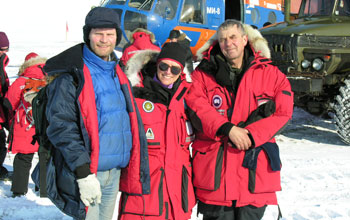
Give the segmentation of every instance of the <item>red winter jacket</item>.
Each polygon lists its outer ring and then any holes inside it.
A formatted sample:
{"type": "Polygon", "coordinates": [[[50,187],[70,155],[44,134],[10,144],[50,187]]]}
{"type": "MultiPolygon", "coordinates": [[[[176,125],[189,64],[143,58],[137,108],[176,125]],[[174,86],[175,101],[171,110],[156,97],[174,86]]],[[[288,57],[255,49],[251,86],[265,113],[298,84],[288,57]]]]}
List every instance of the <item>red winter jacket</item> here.
{"type": "Polygon", "coordinates": [[[149,31],[144,29],[138,28],[133,32],[132,37],[130,40],[131,41],[131,45],[125,49],[120,60],[121,60],[124,66],[125,66],[130,58],[136,53],[141,50],[151,50],[160,51],[159,47],[153,44],[155,40],[154,35],[153,33],[149,31]]]}
{"type": "MultiPolygon", "coordinates": [[[[245,122],[251,113],[267,100],[272,100],[276,106],[275,112],[270,116],[250,124],[245,127],[250,133],[256,148],[267,145],[272,146],[273,152],[277,158],[277,167],[281,165],[279,159],[277,146],[274,137],[287,123],[291,118],[293,110],[293,94],[288,80],[276,67],[269,64],[270,60],[257,53],[248,45],[245,50],[246,66],[236,93],[229,90],[227,86],[223,86],[218,83],[216,77],[220,71],[226,71],[226,62],[219,63],[214,57],[220,50],[218,43],[214,42],[209,49],[205,58],[192,74],[193,84],[186,101],[193,114],[190,119],[194,121],[193,125],[196,129],[196,138],[193,144],[193,183],[196,188],[196,195],[198,199],[207,204],[231,206],[233,200],[237,200],[237,207],[252,205],[258,207],[270,204],[278,204],[275,192],[281,190],[280,181],[280,172],[272,170],[271,162],[268,158],[268,152],[264,149],[259,152],[255,171],[242,166],[245,155],[245,151],[238,150],[229,145],[227,136],[217,136],[218,129],[227,122],[237,125],[241,122],[245,122]],[[250,58],[246,56],[250,50],[250,58]]],[[[249,43],[256,46],[255,42],[249,43]]]]}
{"type": "Polygon", "coordinates": [[[23,94],[23,90],[27,79],[31,78],[34,79],[40,79],[44,78],[44,74],[42,69],[45,63],[46,59],[41,57],[35,57],[24,62],[20,68],[19,72],[19,76],[11,85],[8,90],[5,97],[11,105],[11,110],[15,112],[12,118],[10,118],[11,130],[13,136],[10,139],[9,146],[9,151],[12,151],[12,153],[21,153],[25,154],[37,152],[38,148],[38,144],[32,145],[32,137],[35,133],[35,127],[32,123],[32,118],[26,114],[26,110],[30,111],[31,105],[24,100],[23,94]]]}
{"type": "MultiPolygon", "coordinates": [[[[9,59],[7,55],[5,53],[0,56],[0,95],[1,97],[5,97],[5,95],[8,89],[9,85],[9,80],[5,68],[8,64],[9,63],[9,59]]],[[[6,122],[6,118],[4,113],[2,105],[0,105],[0,123],[2,123],[6,122]]],[[[1,124],[0,126],[0,130],[2,128],[1,124]]]]}
{"type": "MultiPolygon", "coordinates": [[[[191,218],[192,209],[195,204],[195,200],[194,191],[192,183],[192,170],[190,160],[189,146],[193,138],[192,128],[185,112],[184,98],[189,90],[191,84],[185,81],[185,74],[174,84],[173,91],[171,98],[168,97],[169,91],[165,89],[157,82],[153,80],[154,73],[147,73],[142,70],[143,78],[143,83],[131,81],[133,85],[138,85],[138,87],[133,87],[135,97],[141,116],[146,134],[148,145],[149,162],[151,177],[151,195],[137,196],[123,193],[120,207],[121,219],[125,220],[130,219],[135,219],[135,215],[145,215],[144,219],[167,219],[186,220],[191,218]]],[[[127,65],[142,66],[143,61],[149,56],[151,60],[157,58],[158,52],[153,52],[150,54],[143,52],[130,59],[127,65]]],[[[133,79],[132,75],[137,76],[139,71],[126,71],[129,79],[133,79]]]]}

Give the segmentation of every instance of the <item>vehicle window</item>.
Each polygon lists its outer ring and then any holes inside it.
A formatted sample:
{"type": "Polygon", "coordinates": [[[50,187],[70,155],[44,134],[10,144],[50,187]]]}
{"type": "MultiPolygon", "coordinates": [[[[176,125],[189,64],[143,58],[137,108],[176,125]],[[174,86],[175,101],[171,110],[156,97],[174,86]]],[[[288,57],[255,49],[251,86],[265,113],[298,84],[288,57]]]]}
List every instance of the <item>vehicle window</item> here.
{"type": "Polygon", "coordinates": [[[121,21],[121,16],[123,11],[120,9],[113,9],[118,15],[119,21],[121,21]]]}
{"type": "Polygon", "coordinates": [[[128,5],[131,7],[136,8],[140,10],[144,10],[149,11],[151,8],[153,4],[154,0],[130,0],[128,5]]]}
{"type": "Polygon", "coordinates": [[[293,14],[298,14],[299,10],[300,10],[301,0],[296,0],[292,3],[294,4],[291,4],[291,8],[290,11],[291,9],[290,13],[293,14]]]}
{"type": "Polygon", "coordinates": [[[339,0],[338,3],[335,13],[336,15],[345,16],[349,16],[350,14],[350,0],[339,0]]]}
{"type": "Polygon", "coordinates": [[[334,2],[334,0],[306,0],[304,11],[304,15],[307,16],[315,16],[313,15],[322,16],[326,16],[331,14],[333,8],[334,2]]]}
{"type": "Polygon", "coordinates": [[[198,23],[202,24],[204,19],[203,18],[203,0],[185,0],[183,5],[182,7],[180,19],[181,22],[190,23],[198,23]]]}
{"type": "Polygon", "coordinates": [[[142,28],[147,29],[147,16],[143,14],[135,12],[130,11],[126,11],[124,19],[124,27],[125,31],[129,31],[131,32],[138,28],[142,28]]]}
{"type": "MultiPolygon", "coordinates": [[[[124,5],[126,2],[126,0],[110,0],[112,1],[108,2],[108,4],[113,5],[124,5]]],[[[107,2],[106,0],[105,2],[107,2]]]]}
{"type": "Polygon", "coordinates": [[[158,0],[155,7],[154,12],[159,15],[169,20],[173,19],[175,17],[178,6],[179,0],[158,0]]]}

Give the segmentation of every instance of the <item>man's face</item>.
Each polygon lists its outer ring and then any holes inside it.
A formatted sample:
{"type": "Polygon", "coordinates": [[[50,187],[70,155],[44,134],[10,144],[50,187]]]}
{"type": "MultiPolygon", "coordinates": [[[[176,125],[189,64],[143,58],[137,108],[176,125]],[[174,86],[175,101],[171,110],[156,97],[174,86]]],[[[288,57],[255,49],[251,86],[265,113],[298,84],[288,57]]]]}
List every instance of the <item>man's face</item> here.
{"type": "Polygon", "coordinates": [[[116,29],[114,28],[92,28],[89,35],[90,42],[90,46],[92,50],[95,54],[101,58],[106,61],[108,61],[109,56],[113,51],[116,45],[117,37],[116,29]]]}
{"type": "Polygon", "coordinates": [[[228,29],[223,29],[219,30],[218,35],[219,43],[221,50],[223,54],[232,66],[239,68],[241,67],[244,53],[244,47],[246,46],[247,42],[247,37],[246,35],[242,35],[241,31],[237,28],[237,25],[235,25],[227,28],[228,29]]]}

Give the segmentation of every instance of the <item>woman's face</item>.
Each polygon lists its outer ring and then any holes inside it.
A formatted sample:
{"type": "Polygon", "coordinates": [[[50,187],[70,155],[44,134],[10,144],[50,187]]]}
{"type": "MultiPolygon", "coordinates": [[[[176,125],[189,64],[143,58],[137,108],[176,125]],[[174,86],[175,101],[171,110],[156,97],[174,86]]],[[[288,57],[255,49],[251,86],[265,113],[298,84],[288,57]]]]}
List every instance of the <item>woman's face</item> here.
{"type": "Polygon", "coordinates": [[[180,77],[182,70],[180,65],[176,62],[171,60],[165,59],[159,62],[157,66],[157,76],[160,81],[162,84],[167,86],[173,83],[180,77]]]}

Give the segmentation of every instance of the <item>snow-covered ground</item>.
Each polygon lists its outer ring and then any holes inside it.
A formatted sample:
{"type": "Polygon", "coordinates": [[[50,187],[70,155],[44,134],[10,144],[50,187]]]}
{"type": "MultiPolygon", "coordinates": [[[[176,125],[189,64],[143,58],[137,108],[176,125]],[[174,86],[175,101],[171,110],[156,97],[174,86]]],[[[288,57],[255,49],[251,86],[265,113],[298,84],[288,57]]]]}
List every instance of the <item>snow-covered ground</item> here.
{"type": "MultiPolygon", "coordinates": [[[[319,118],[311,115],[296,107],[291,123],[282,134],[277,137],[282,161],[282,191],[278,193],[279,202],[284,220],[350,220],[350,147],[341,142],[335,131],[334,121],[319,118]]],[[[79,42],[82,38],[82,25],[90,6],[81,7],[88,2],[91,6],[100,0],[75,0],[71,1],[65,0],[60,1],[38,0],[27,1],[23,0],[0,0],[1,4],[0,23],[0,31],[5,31],[10,39],[10,49],[9,54],[10,62],[7,68],[11,81],[15,79],[19,67],[23,61],[26,54],[33,51],[42,56],[49,58],[58,53],[79,42]],[[69,25],[69,30],[66,42],[65,27],[67,21],[69,25]],[[61,8],[64,3],[67,8],[61,8]]],[[[11,182],[0,182],[0,220],[66,220],[71,218],[63,214],[47,199],[38,197],[34,190],[34,183],[30,180],[28,195],[20,198],[11,198],[11,182]]],[[[269,206],[266,211],[263,220],[277,219],[277,206],[269,206]]],[[[9,153],[4,164],[11,171],[14,155],[9,153]]],[[[201,218],[194,215],[191,220],[200,220],[201,218]]],[[[37,155],[33,163],[33,168],[37,160],[37,155]]]]}

